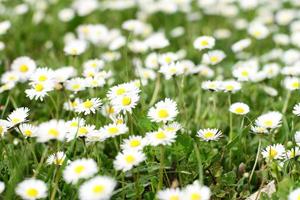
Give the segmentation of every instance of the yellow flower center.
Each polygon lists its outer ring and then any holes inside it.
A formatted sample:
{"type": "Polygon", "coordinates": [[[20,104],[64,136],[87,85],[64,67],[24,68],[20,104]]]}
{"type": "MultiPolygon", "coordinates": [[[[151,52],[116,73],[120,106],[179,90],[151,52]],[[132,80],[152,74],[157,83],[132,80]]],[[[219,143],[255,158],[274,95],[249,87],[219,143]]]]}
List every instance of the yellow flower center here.
{"type": "Polygon", "coordinates": [[[78,132],[79,132],[80,135],[84,135],[88,133],[88,132],[87,128],[83,127],[80,127],[78,132]]]}
{"type": "Polygon", "coordinates": [[[231,91],[235,88],[234,87],[233,85],[228,85],[224,88],[226,88],[226,90],[231,91]]]}
{"type": "Polygon", "coordinates": [[[81,165],[79,165],[74,168],[75,173],[79,174],[83,172],[85,170],[85,166],[81,165]]]}
{"type": "Polygon", "coordinates": [[[241,114],[245,112],[244,108],[240,107],[239,107],[235,109],[235,112],[241,114]]]}
{"type": "Polygon", "coordinates": [[[4,130],[4,129],[1,125],[0,127],[0,136],[3,134],[4,130]]]}
{"type": "Polygon", "coordinates": [[[47,80],[47,76],[43,75],[42,75],[40,76],[39,76],[38,80],[42,82],[47,80]]]}
{"type": "Polygon", "coordinates": [[[71,122],[70,126],[73,127],[78,127],[78,122],[74,121],[72,122],[71,122]]]}
{"type": "Polygon", "coordinates": [[[24,133],[25,136],[31,136],[32,135],[32,131],[28,130],[25,130],[24,133]]]}
{"type": "Polygon", "coordinates": [[[200,42],[201,46],[207,46],[209,44],[207,40],[203,40],[200,42]]]}
{"type": "Polygon", "coordinates": [[[72,48],[71,50],[71,54],[75,55],[79,53],[78,52],[76,48],[72,48]]]}
{"type": "Polygon", "coordinates": [[[53,136],[56,137],[60,134],[59,133],[56,129],[52,128],[50,128],[48,132],[48,134],[53,136]]]}
{"type": "Polygon", "coordinates": [[[166,134],[162,131],[160,131],[156,133],[156,138],[159,139],[165,139],[166,138],[166,134]]]}
{"type": "Polygon", "coordinates": [[[95,185],[92,190],[93,190],[94,193],[99,193],[103,192],[105,187],[102,185],[95,185]]]}
{"type": "Polygon", "coordinates": [[[112,107],[108,107],[107,110],[108,115],[109,114],[113,114],[114,112],[114,108],[112,107]]]}
{"type": "Polygon", "coordinates": [[[216,135],[212,132],[207,132],[203,134],[204,138],[208,139],[213,137],[216,135]]]}
{"type": "Polygon", "coordinates": [[[75,90],[76,90],[80,89],[80,85],[78,84],[74,84],[73,86],[72,84],[72,89],[75,90]]]}
{"type": "Polygon", "coordinates": [[[114,134],[118,133],[119,129],[116,127],[110,127],[109,129],[108,127],[108,131],[110,134],[114,134]]]}
{"type": "Polygon", "coordinates": [[[191,200],[201,200],[201,195],[197,193],[193,193],[191,196],[191,200]]]}
{"type": "Polygon", "coordinates": [[[27,189],[26,193],[29,197],[34,198],[38,196],[38,190],[34,188],[31,188],[27,189]]]}
{"type": "Polygon", "coordinates": [[[39,92],[43,91],[44,87],[42,84],[36,84],[35,87],[35,91],[39,92]]]}
{"type": "Polygon", "coordinates": [[[271,148],[269,152],[269,156],[270,158],[274,158],[278,153],[276,150],[276,149],[271,148]]]}
{"type": "Polygon", "coordinates": [[[135,157],[131,155],[127,155],[125,158],[126,162],[131,164],[135,161],[135,157]]]}
{"type": "Polygon", "coordinates": [[[83,105],[84,107],[88,109],[92,107],[93,105],[92,101],[88,100],[84,102],[83,105]]]}
{"type": "Polygon", "coordinates": [[[131,104],[131,98],[129,97],[123,97],[122,101],[122,105],[125,106],[127,106],[131,104]]]}
{"type": "Polygon", "coordinates": [[[168,200],[179,200],[179,199],[178,195],[174,195],[170,196],[170,199],[168,200]]]}
{"type": "Polygon", "coordinates": [[[19,67],[19,71],[24,73],[28,71],[29,69],[30,68],[26,65],[24,64],[19,67]]]}
{"type": "Polygon", "coordinates": [[[245,77],[248,77],[249,75],[248,71],[245,71],[245,70],[241,72],[241,75],[245,77]]]}
{"type": "Polygon", "coordinates": [[[11,120],[13,124],[16,124],[20,122],[21,120],[18,118],[14,118],[11,120]]]}
{"type": "Polygon", "coordinates": [[[130,141],[130,146],[132,147],[136,147],[140,145],[141,143],[138,139],[134,139],[130,141]]]}
{"type": "Polygon", "coordinates": [[[165,59],[166,63],[170,63],[172,61],[171,57],[165,57],[165,59]]]}
{"type": "Polygon", "coordinates": [[[117,96],[118,95],[121,95],[125,93],[127,91],[123,88],[118,88],[116,91],[117,96]]]}
{"type": "Polygon", "coordinates": [[[62,158],[56,158],[54,162],[56,165],[62,165],[64,161],[64,159],[62,158]]]}
{"type": "Polygon", "coordinates": [[[298,89],[300,86],[300,85],[299,81],[294,81],[296,82],[292,83],[292,87],[298,89]]]}
{"type": "Polygon", "coordinates": [[[269,127],[273,125],[273,121],[271,120],[266,120],[264,123],[265,126],[269,127]]]}
{"type": "Polygon", "coordinates": [[[214,63],[218,61],[219,60],[217,56],[211,56],[210,59],[211,62],[214,63]]]}
{"type": "Polygon", "coordinates": [[[297,200],[300,200],[300,193],[297,197],[297,200]]]}
{"type": "Polygon", "coordinates": [[[169,116],[169,112],[165,109],[160,109],[158,112],[159,119],[160,118],[167,118],[169,116]]]}
{"type": "Polygon", "coordinates": [[[259,31],[255,31],[254,34],[254,36],[259,37],[261,34],[261,32],[259,31]]]}

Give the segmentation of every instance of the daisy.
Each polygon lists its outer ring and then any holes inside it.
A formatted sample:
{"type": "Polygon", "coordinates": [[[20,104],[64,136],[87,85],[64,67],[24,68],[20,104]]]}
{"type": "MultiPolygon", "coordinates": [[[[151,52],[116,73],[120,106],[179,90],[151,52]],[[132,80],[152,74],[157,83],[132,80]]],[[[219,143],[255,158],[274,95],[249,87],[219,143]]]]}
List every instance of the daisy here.
{"type": "Polygon", "coordinates": [[[292,149],[287,151],[286,154],[286,159],[292,159],[299,156],[300,154],[300,148],[298,147],[293,147],[292,149]]]}
{"type": "Polygon", "coordinates": [[[278,127],[281,126],[282,116],[282,114],[276,111],[272,111],[258,117],[255,122],[256,126],[265,128],[269,129],[273,129],[278,127]]]}
{"type": "Polygon", "coordinates": [[[176,132],[172,131],[168,131],[164,129],[159,128],[157,131],[151,132],[146,133],[146,139],[149,145],[153,146],[164,145],[171,145],[174,141],[175,143],[176,137],[177,137],[176,132]]]}
{"type": "Polygon", "coordinates": [[[201,88],[205,90],[213,91],[217,91],[221,89],[222,83],[221,81],[212,81],[208,80],[210,81],[203,81],[201,85],[201,88]]]}
{"type": "Polygon", "coordinates": [[[180,62],[176,62],[176,63],[165,64],[161,66],[160,70],[158,71],[163,74],[164,74],[165,78],[168,80],[172,78],[172,76],[176,76],[180,75],[184,73],[184,69],[181,65],[180,62]]]}
{"type": "Polygon", "coordinates": [[[284,80],[284,84],[285,88],[291,91],[300,89],[300,79],[296,77],[286,77],[284,80]]]}
{"type": "Polygon", "coordinates": [[[79,191],[79,199],[82,200],[109,200],[111,197],[113,193],[114,188],[116,187],[117,183],[113,178],[106,176],[97,176],[85,182],[80,186],[79,191]]]}
{"type": "Polygon", "coordinates": [[[297,116],[300,116],[300,103],[299,103],[295,105],[293,109],[293,114],[297,116]]]}
{"type": "Polygon", "coordinates": [[[98,172],[98,170],[97,163],[92,159],[88,159],[84,158],[82,159],[78,159],[70,162],[66,167],[63,172],[63,176],[64,180],[68,183],[76,184],[79,180],[80,179],[86,179],[91,177],[98,172]]]}
{"type": "Polygon", "coordinates": [[[163,129],[169,132],[173,132],[175,133],[181,129],[182,129],[181,123],[180,125],[178,122],[171,122],[173,123],[165,124],[163,125],[163,129]]]}
{"type": "Polygon", "coordinates": [[[54,88],[54,84],[51,82],[47,82],[33,83],[32,81],[31,85],[31,89],[29,89],[25,90],[26,95],[29,99],[33,100],[31,99],[39,100],[43,101],[44,97],[48,95],[48,92],[52,91],[54,88]]]}
{"type": "Polygon", "coordinates": [[[67,66],[59,68],[54,71],[54,76],[55,82],[63,83],[69,79],[69,78],[74,77],[76,76],[77,72],[75,68],[71,66],[67,66]]]}
{"type": "Polygon", "coordinates": [[[37,133],[37,127],[33,125],[25,123],[24,123],[20,125],[19,128],[24,137],[36,137],[37,133]]]}
{"type": "Polygon", "coordinates": [[[0,195],[5,189],[5,183],[1,181],[0,182],[0,195]]]}
{"type": "Polygon", "coordinates": [[[300,131],[297,131],[294,136],[295,141],[299,147],[300,145],[300,131]]]}
{"type": "Polygon", "coordinates": [[[185,199],[183,197],[182,191],[178,188],[166,188],[168,189],[163,189],[165,190],[158,191],[157,195],[156,195],[159,200],[181,200],[185,199]]]}
{"type": "Polygon", "coordinates": [[[147,142],[143,137],[139,136],[131,136],[127,139],[123,140],[123,143],[121,145],[121,149],[126,150],[142,150],[147,144],[147,142]]]}
{"type": "Polygon", "coordinates": [[[254,126],[252,126],[251,129],[252,132],[258,134],[260,134],[269,133],[268,129],[264,127],[254,126]]]}
{"type": "Polygon", "coordinates": [[[78,109],[78,107],[82,102],[82,100],[78,98],[73,99],[75,100],[69,100],[69,101],[64,103],[63,108],[66,110],[70,111],[74,111],[78,109]]]}
{"type": "Polygon", "coordinates": [[[10,126],[10,123],[8,121],[4,120],[1,120],[0,118],[0,137],[4,136],[4,135],[7,131],[10,126]]]}
{"type": "Polygon", "coordinates": [[[109,124],[99,129],[101,130],[99,130],[106,138],[115,137],[119,135],[126,134],[124,133],[128,132],[128,126],[127,128],[126,124],[122,123],[118,124],[114,123],[110,123],[112,124],[109,124]]]}
{"type": "Polygon", "coordinates": [[[35,83],[52,82],[54,82],[54,71],[52,69],[46,68],[39,68],[31,75],[30,80],[35,83]]]}
{"type": "Polygon", "coordinates": [[[250,24],[250,25],[248,29],[248,33],[253,37],[259,40],[266,38],[269,34],[270,32],[268,28],[263,24],[259,23],[254,23],[250,24]]]}
{"type": "Polygon", "coordinates": [[[248,38],[244,39],[243,39],[236,42],[231,46],[232,51],[236,53],[239,52],[243,51],[243,50],[251,45],[251,40],[248,38]]]}
{"type": "Polygon", "coordinates": [[[168,65],[172,63],[173,63],[178,60],[178,56],[175,53],[171,52],[167,52],[169,53],[165,53],[160,55],[159,54],[158,61],[161,65],[168,65]]]}
{"type": "Polygon", "coordinates": [[[213,50],[208,52],[203,55],[202,62],[205,64],[215,65],[221,62],[226,56],[224,52],[220,50],[213,50]]]}
{"type": "Polygon", "coordinates": [[[87,115],[91,113],[93,114],[100,108],[101,104],[102,104],[100,99],[98,98],[90,98],[92,99],[87,99],[87,100],[79,104],[77,108],[74,110],[79,113],[84,113],[84,115],[87,115]]]}
{"type": "Polygon", "coordinates": [[[75,92],[77,92],[85,90],[86,86],[86,80],[82,78],[72,78],[74,79],[67,80],[64,84],[64,85],[68,91],[69,90],[75,92]]]}
{"type": "Polygon", "coordinates": [[[132,169],[135,165],[136,166],[145,160],[146,158],[145,154],[143,152],[134,150],[126,150],[124,151],[119,153],[115,159],[114,162],[114,168],[117,170],[121,170],[124,172],[125,172],[132,169]]]}
{"type": "Polygon", "coordinates": [[[35,70],[36,69],[36,65],[35,61],[31,59],[32,58],[25,56],[21,56],[23,57],[19,57],[14,60],[11,65],[11,69],[19,74],[22,81],[24,81],[28,79],[35,70]]]}
{"type": "Polygon", "coordinates": [[[65,45],[64,50],[65,54],[73,56],[76,56],[81,54],[85,52],[87,48],[87,44],[86,41],[77,39],[73,40],[69,42],[65,45]]]}
{"type": "Polygon", "coordinates": [[[108,104],[104,104],[104,107],[103,105],[101,111],[102,115],[104,115],[106,117],[112,117],[118,114],[116,108],[115,110],[114,106],[108,104]]]}
{"type": "Polygon", "coordinates": [[[153,52],[149,54],[148,54],[144,62],[145,62],[145,67],[148,68],[153,69],[157,69],[159,67],[159,63],[158,61],[159,57],[157,53],[153,52]]]}
{"type": "Polygon", "coordinates": [[[275,145],[270,145],[265,148],[262,152],[262,155],[267,161],[272,160],[279,160],[284,158],[285,154],[285,149],[283,145],[279,144],[273,144],[275,145]]]}
{"type": "Polygon", "coordinates": [[[135,108],[140,98],[138,94],[133,93],[131,94],[126,95],[119,97],[118,97],[112,100],[111,104],[112,104],[115,109],[116,107],[117,112],[119,113],[121,111],[125,112],[127,111],[131,113],[133,108],[135,108]]]}
{"type": "Polygon", "coordinates": [[[29,200],[33,200],[37,199],[46,198],[47,196],[47,187],[46,183],[42,181],[37,179],[31,178],[32,179],[27,179],[18,184],[16,188],[16,192],[22,199],[29,200]]]}
{"type": "Polygon", "coordinates": [[[53,165],[51,164],[58,165],[63,165],[64,161],[65,161],[66,157],[65,153],[61,151],[58,152],[53,154],[52,154],[48,157],[47,161],[46,161],[48,165],[53,165]]]}
{"type": "Polygon", "coordinates": [[[200,184],[199,181],[195,181],[194,183],[185,187],[183,191],[183,195],[185,198],[185,200],[209,200],[211,195],[211,193],[210,189],[206,186],[200,184]]]}
{"type": "Polygon", "coordinates": [[[52,119],[52,120],[42,123],[38,126],[37,135],[37,141],[42,143],[46,142],[50,140],[56,139],[57,140],[62,141],[65,139],[67,132],[65,121],[52,119]]]}
{"type": "Polygon", "coordinates": [[[132,83],[122,83],[124,84],[120,84],[111,88],[110,89],[107,95],[108,98],[112,101],[118,97],[122,97],[126,95],[137,94],[140,92],[139,88],[137,87],[132,83]]]}
{"type": "Polygon", "coordinates": [[[14,71],[6,71],[8,72],[4,72],[1,77],[1,83],[5,83],[4,84],[8,83],[12,83],[16,84],[20,79],[20,74],[14,71]]]}
{"type": "Polygon", "coordinates": [[[222,136],[222,132],[217,129],[201,129],[197,132],[197,136],[201,138],[202,140],[207,141],[213,141],[217,140],[222,136]]]}
{"type": "Polygon", "coordinates": [[[149,117],[151,121],[158,122],[163,122],[165,123],[169,121],[173,121],[177,115],[178,113],[177,106],[176,102],[168,98],[165,99],[157,103],[152,107],[150,109],[148,113],[148,117],[149,117]]]}
{"type": "Polygon", "coordinates": [[[209,67],[205,65],[199,65],[192,70],[193,75],[195,73],[197,73],[202,76],[208,78],[212,78],[215,74],[214,70],[213,70],[209,67]]]}
{"type": "Polygon", "coordinates": [[[212,49],[215,45],[215,39],[213,37],[209,36],[203,36],[196,38],[196,39],[193,44],[195,49],[201,50],[206,49],[212,49]]]}
{"type": "Polygon", "coordinates": [[[239,115],[243,115],[247,114],[250,110],[248,105],[244,103],[238,102],[236,103],[234,103],[230,106],[229,111],[235,114],[239,115]]]}
{"type": "Polygon", "coordinates": [[[21,107],[16,109],[12,112],[12,113],[8,115],[7,120],[9,122],[11,127],[24,122],[27,120],[29,109],[26,107],[21,107]]]}
{"type": "Polygon", "coordinates": [[[96,69],[98,72],[101,68],[102,70],[105,64],[103,60],[99,59],[90,59],[92,60],[88,60],[83,63],[83,67],[86,69],[90,68],[95,69],[96,69]]]}
{"type": "Polygon", "coordinates": [[[221,84],[220,88],[225,92],[229,92],[234,93],[240,90],[241,90],[241,83],[233,80],[229,80],[227,81],[222,81],[221,84]]]}
{"type": "Polygon", "coordinates": [[[291,192],[290,193],[288,197],[288,200],[296,200],[300,199],[300,188],[298,188],[296,189],[291,192]]]}

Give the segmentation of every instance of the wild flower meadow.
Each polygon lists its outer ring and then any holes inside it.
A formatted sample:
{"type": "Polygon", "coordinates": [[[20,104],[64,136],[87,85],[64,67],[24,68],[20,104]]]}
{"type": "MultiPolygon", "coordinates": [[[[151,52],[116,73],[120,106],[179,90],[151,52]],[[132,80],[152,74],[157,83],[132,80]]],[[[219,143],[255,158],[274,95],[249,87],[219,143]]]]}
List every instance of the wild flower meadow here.
{"type": "Polygon", "coordinates": [[[300,194],[300,28],[300,0],[0,0],[0,7],[0,182],[0,199],[7,200],[21,199],[78,200],[215,200],[219,199],[276,200],[300,200],[300,194]]]}

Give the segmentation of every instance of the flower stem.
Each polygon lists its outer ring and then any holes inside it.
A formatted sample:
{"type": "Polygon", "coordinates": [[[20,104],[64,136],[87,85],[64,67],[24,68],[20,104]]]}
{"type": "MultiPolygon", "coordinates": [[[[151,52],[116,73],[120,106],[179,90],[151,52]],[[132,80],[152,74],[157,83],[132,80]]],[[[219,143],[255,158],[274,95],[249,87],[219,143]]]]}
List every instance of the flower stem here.
{"type": "Polygon", "coordinates": [[[289,100],[291,96],[291,91],[288,91],[288,92],[285,99],[284,105],[282,109],[282,114],[284,114],[286,112],[288,105],[289,100]]]}
{"type": "Polygon", "coordinates": [[[164,166],[164,147],[162,144],[160,147],[160,163],[159,174],[159,178],[158,189],[156,190],[160,190],[162,188],[163,184],[163,180],[164,166]]]}
{"type": "Polygon", "coordinates": [[[260,152],[261,146],[261,138],[259,138],[259,142],[256,156],[255,162],[251,171],[251,172],[248,183],[250,183],[252,179],[254,173],[258,160],[260,152]]]}
{"type": "Polygon", "coordinates": [[[200,153],[200,151],[197,143],[195,141],[194,143],[194,149],[196,156],[198,164],[199,176],[199,180],[202,185],[203,182],[203,167],[201,158],[200,153]]]}

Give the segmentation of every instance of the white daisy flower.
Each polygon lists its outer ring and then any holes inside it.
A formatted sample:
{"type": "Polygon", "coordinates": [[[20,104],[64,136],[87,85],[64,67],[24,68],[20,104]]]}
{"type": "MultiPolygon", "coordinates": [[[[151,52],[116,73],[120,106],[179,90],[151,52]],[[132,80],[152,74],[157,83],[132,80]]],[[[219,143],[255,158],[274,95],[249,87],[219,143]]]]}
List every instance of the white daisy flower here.
{"type": "Polygon", "coordinates": [[[225,92],[229,92],[234,93],[240,90],[241,90],[241,83],[233,80],[228,80],[226,81],[222,81],[221,84],[220,88],[225,92]]]}
{"type": "Polygon", "coordinates": [[[5,183],[1,181],[0,182],[0,195],[5,189],[5,183]]]}
{"type": "Polygon", "coordinates": [[[252,126],[251,129],[252,132],[258,134],[265,134],[269,133],[268,129],[264,127],[254,126],[252,126]]]}
{"type": "Polygon", "coordinates": [[[159,200],[184,200],[183,196],[183,192],[178,188],[169,188],[162,190],[158,191],[157,195],[156,195],[159,200]]]}
{"type": "Polygon", "coordinates": [[[295,141],[299,147],[300,145],[300,131],[297,131],[294,136],[295,141]]]}
{"type": "Polygon", "coordinates": [[[111,102],[111,103],[115,109],[116,109],[118,113],[122,111],[125,112],[127,112],[126,111],[131,113],[133,108],[135,108],[140,98],[138,94],[132,93],[133,94],[124,95],[120,97],[114,98],[111,102]]]}
{"type": "Polygon", "coordinates": [[[21,132],[24,136],[25,137],[36,137],[37,133],[37,127],[33,125],[25,123],[21,124],[19,127],[21,132]]]}
{"type": "Polygon", "coordinates": [[[71,66],[67,66],[59,68],[54,71],[54,76],[55,82],[62,83],[63,83],[69,79],[69,78],[74,77],[76,76],[77,72],[75,68],[71,66]]]}
{"type": "Polygon", "coordinates": [[[224,52],[220,50],[212,50],[214,51],[210,51],[204,54],[202,58],[202,62],[205,64],[215,65],[221,62],[226,56],[224,52]]]}
{"type": "Polygon", "coordinates": [[[202,140],[207,141],[213,141],[217,140],[222,136],[222,132],[217,129],[201,129],[197,132],[197,136],[201,138],[202,140]]]}
{"type": "Polygon", "coordinates": [[[206,186],[200,184],[199,181],[195,181],[193,184],[189,185],[186,186],[183,191],[183,195],[185,198],[185,200],[209,200],[211,195],[211,193],[210,189],[206,186]]]}
{"type": "Polygon", "coordinates": [[[51,164],[58,165],[62,165],[64,162],[66,158],[66,156],[64,152],[60,151],[55,153],[54,153],[50,155],[47,159],[47,161],[46,161],[48,165],[53,165],[51,164]]]}
{"type": "Polygon", "coordinates": [[[124,139],[121,145],[121,149],[126,150],[142,150],[147,144],[147,142],[143,137],[139,136],[129,136],[129,138],[128,139],[124,139]]]}
{"type": "Polygon", "coordinates": [[[172,76],[176,76],[180,75],[184,73],[184,69],[181,64],[180,62],[176,62],[176,63],[165,64],[161,66],[160,70],[158,71],[163,74],[164,74],[165,77],[168,81],[171,77],[172,79],[172,76]]]}
{"type": "Polygon", "coordinates": [[[36,69],[36,65],[35,61],[31,59],[32,58],[25,56],[21,56],[23,57],[19,57],[14,60],[11,65],[11,69],[19,74],[22,81],[24,81],[28,79],[35,70],[36,69]]]}
{"type": "Polygon", "coordinates": [[[11,124],[9,124],[11,123],[5,120],[1,120],[0,118],[0,137],[4,136],[4,134],[6,134],[8,129],[9,129],[11,124]]]}
{"type": "Polygon", "coordinates": [[[12,112],[12,113],[8,115],[7,120],[10,124],[11,127],[24,122],[28,119],[25,118],[27,118],[29,114],[28,115],[29,109],[26,107],[21,107],[16,109],[12,112]]]}
{"type": "Polygon", "coordinates": [[[175,143],[176,137],[177,137],[176,132],[172,131],[168,131],[164,129],[159,128],[157,131],[150,132],[146,133],[146,137],[145,138],[149,145],[153,146],[164,145],[171,145],[174,141],[175,143]]]}
{"type": "Polygon", "coordinates": [[[84,113],[84,115],[87,115],[91,113],[93,114],[96,113],[97,109],[98,111],[99,109],[102,104],[100,99],[98,98],[90,98],[92,99],[87,99],[87,100],[79,104],[78,107],[74,110],[79,113],[84,113]]]}
{"type": "Polygon", "coordinates": [[[46,68],[37,68],[35,72],[31,75],[30,80],[35,83],[52,82],[54,82],[55,78],[54,80],[54,71],[52,69],[46,68]]]}
{"type": "Polygon", "coordinates": [[[276,111],[272,111],[258,117],[255,122],[256,126],[265,128],[269,129],[273,129],[278,127],[281,126],[282,116],[282,114],[276,111]]]}
{"type": "Polygon", "coordinates": [[[292,159],[296,157],[300,156],[300,148],[298,147],[293,147],[293,148],[287,151],[285,157],[286,155],[286,159],[292,159]]]}
{"type": "Polygon", "coordinates": [[[12,71],[8,71],[4,72],[1,76],[1,83],[5,83],[4,84],[8,83],[12,83],[16,84],[19,80],[20,82],[20,74],[18,72],[12,71]]]}
{"type": "Polygon", "coordinates": [[[44,97],[48,95],[48,92],[52,91],[54,89],[54,85],[53,82],[45,82],[33,83],[32,81],[31,85],[31,89],[26,89],[25,92],[27,97],[32,100],[32,99],[39,100],[43,101],[44,97]]]}
{"type": "Polygon", "coordinates": [[[283,145],[279,144],[273,144],[275,145],[270,145],[265,148],[262,152],[262,155],[267,161],[272,160],[279,160],[284,158],[285,156],[285,149],[283,145]]]}
{"type": "Polygon", "coordinates": [[[288,196],[288,200],[296,200],[300,199],[300,188],[297,188],[291,192],[290,193],[288,196]]]}
{"type": "Polygon", "coordinates": [[[140,151],[132,150],[126,150],[124,151],[119,153],[115,159],[114,162],[114,166],[116,170],[128,171],[132,169],[133,167],[138,165],[146,159],[146,157],[144,153],[140,151]]]}
{"type": "Polygon", "coordinates": [[[64,103],[63,108],[66,110],[70,111],[74,111],[78,109],[78,107],[82,102],[82,100],[78,98],[73,99],[75,100],[69,100],[69,101],[64,103]]]}
{"type": "Polygon", "coordinates": [[[37,135],[37,141],[43,143],[53,139],[57,140],[62,141],[65,139],[67,132],[65,121],[52,119],[52,120],[42,123],[38,126],[37,135]]]}
{"type": "Polygon", "coordinates": [[[300,103],[299,103],[295,105],[293,109],[293,114],[297,116],[300,116],[300,103]]]}
{"type": "Polygon", "coordinates": [[[177,106],[176,102],[168,98],[167,98],[163,100],[162,100],[157,103],[152,107],[150,109],[148,113],[148,117],[149,117],[151,121],[158,122],[163,122],[165,123],[169,121],[173,121],[177,115],[178,113],[177,106]]]}
{"type": "Polygon", "coordinates": [[[239,52],[243,51],[243,50],[251,45],[251,40],[248,38],[244,39],[243,39],[236,42],[231,46],[232,51],[236,53],[239,52]]]}
{"type": "Polygon", "coordinates": [[[268,28],[263,24],[259,23],[254,23],[250,24],[250,25],[248,29],[248,33],[253,37],[259,40],[266,38],[269,34],[270,32],[268,28]]]}
{"type": "Polygon", "coordinates": [[[203,81],[201,85],[201,88],[205,90],[213,91],[217,91],[221,89],[222,87],[222,82],[220,81],[212,81],[208,80],[210,81],[203,81]]]}
{"type": "Polygon", "coordinates": [[[107,125],[106,125],[99,130],[106,138],[115,137],[119,135],[120,135],[124,134],[128,132],[128,126],[127,128],[126,124],[122,123],[116,124],[118,123],[112,123],[107,125]]]}
{"type": "Polygon", "coordinates": [[[230,106],[229,111],[235,114],[240,115],[244,115],[248,113],[249,113],[250,110],[248,105],[244,103],[240,102],[235,102],[237,103],[234,103],[230,106]]]}
{"type": "Polygon", "coordinates": [[[168,65],[177,61],[178,60],[178,56],[175,53],[171,52],[167,52],[169,53],[165,53],[160,55],[159,54],[158,61],[160,64],[161,65],[168,65]]]}
{"type": "Polygon", "coordinates": [[[75,92],[77,92],[85,90],[86,86],[86,80],[82,78],[72,78],[74,79],[67,80],[64,84],[64,85],[68,91],[69,90],[75,92]]]}
{"type": "Polygon", "coordinates": [[[111,197],[113,193],[114,188],[116,187],[117,183],[113,178],[106,176],[97,176],[85,182],[80,186],[79,191],[79,199],[82,200],[109,200],[111,197]]]}
{"type": "Polygon", "coordinates": [[[296,77],[287,77],[285,78],[283,83],[284,83],[285,88],[291,91],[295,90],[299,90],[300,88],[300,79],[296,77]]]}
{"type": "Polygon", "coordinates": [[[126,95],[137,94],[140,92],[139,88],[137,87],[132,83],[125,83],[114,86],[111,88],[110,89],[107,95],[107,96],[111,101],[117,98],[117,97],[121,97],[126,95]]]}
{"type": "Polygon", "coordinates": [[[65,54],[73,56],[76,56],[81,54],[85,52],[87,48],[87,44],[86,41],[77,39],[70,41],[65,45],[64,50],[65,54]]]}
{"type": "Polygon", "coordinates": [[[206,49],[212,49],[215,45],[215,39],[213,37],[209,36],[203,36],[196,38],[196,39],[193,44],[195,49],[201,50],[206,49]]]}
{"type": "Polygon", "coordinates": [[[18,184],[16,188],[16,192],[22,199],[29,200],[33,200],[37,199],[46,198],[47,196],[47,187],[46,183],[42,181],[37,179],[31,178],[32,179],[27,179],[18,184]]]}
{"type": "Polygon", "coordinates": [[[68,183],[76,184],[79,180],[80,179],[86,179],[91,177],[98,172],[98,170],[97,163],[92,159],[88,159],[84,158],[82,159],[78,159],[70,162],[66,167],[63,172],[63,176],[64,180],[68,183]]]}

